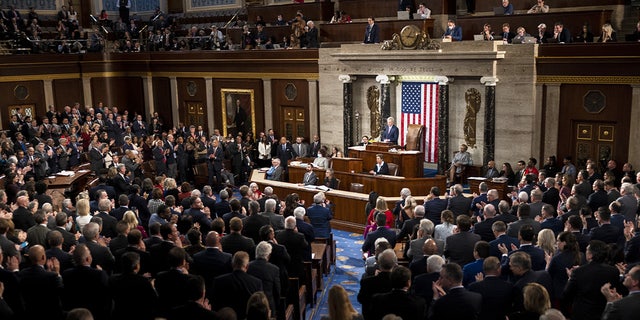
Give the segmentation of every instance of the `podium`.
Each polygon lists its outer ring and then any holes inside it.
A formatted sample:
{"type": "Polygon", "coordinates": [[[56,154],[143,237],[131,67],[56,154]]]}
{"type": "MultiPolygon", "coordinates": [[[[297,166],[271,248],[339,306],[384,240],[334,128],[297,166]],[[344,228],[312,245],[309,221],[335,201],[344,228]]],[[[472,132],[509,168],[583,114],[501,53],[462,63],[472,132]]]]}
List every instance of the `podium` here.
{"type": "Polygon", "coordinates": [[[363,160],[358,158],[331,158],[331,166],[334,171],[343,172],[353,172],[358,173],[363,172],[363,160]]]}
{"type": "Polygon", "coordinates": [[[362,159],[364,172],[370,170],[376,165],[376,154],[382,154],[385,162],[390,163],[394,163],[398,165],[398,175],[407,178],[422,178],[424,175],[423,170],[424,152],[416,151],[409,151],[401,150],[396,148],[397,152],[389,152],[389,148],[395,146],[391,144],[383,144],[378,143],[374,144],[370,144],[365,147],[359,146],[349,147],[349,155],[352,157],[356,157],[362,159]]]}

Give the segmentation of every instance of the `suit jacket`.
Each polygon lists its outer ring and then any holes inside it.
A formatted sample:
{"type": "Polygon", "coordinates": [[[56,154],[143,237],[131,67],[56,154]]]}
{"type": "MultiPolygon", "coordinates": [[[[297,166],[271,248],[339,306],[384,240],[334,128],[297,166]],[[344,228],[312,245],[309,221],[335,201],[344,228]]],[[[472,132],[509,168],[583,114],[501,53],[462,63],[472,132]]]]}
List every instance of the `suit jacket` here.
{"type": "Polygon", "coordinates": [[[281,230],[284,229],[284,218],[282,215],[274,213],[275,212],[263,212],[259,214],[270,219],[270,222],[275,231],[281,230]]]}
{"type": "Polygon", "coordinates": [[[160,316],[166,317],[171,309],[187,303],[189,295],[187,288],[189,279],[192,275],[182,273],[179,269],[172,268],[158,273],[155,279],[155,287],[158,297],[159,312],[160,316]]]}
{"type": "Polygon", "coordinates": [[[29,247],[39,244],[46,248],[48,247],[47,240],[46,242],[46,237],[50,230],[46,225],[37,224],[27,230],[27,240],[29,244],[29,247]]]}
{"type": "Polygon", "coordinates": [[[560,201],[559,192],[555,187],[553,187],[546,190],[543,194],[542,202],[549,204],[555,207],[557,206],[559,201],[560,201]]]}
{"type": "Polygon", "coordinates": [[[513,285],[510,283],[495,276],[487,276],[482,281],[471,283],[469,286],[469,291],[479,293],[482,297],[482,306],[481,311],[478,317],[479,320],[487,320],[504,319],[506,314],[510,313],[511,306],[513,299],[513,285]]]}
{"type": "Polygon", "coordinates": [[[102,218],[102,228],[101,235],[105,237],[112,238],[116,237],[117,236],[116,225],[118,221],[114,217],[110,215],[106,212],[99,212],[99,213],[94,216],[96,216],[102,218]]]}
{"type": "Polygon", "coordinates": [[[281,161],[281,166],[285,168],[288,166],[288,160],[295,158],[295,152],[291,144],[287,142],[284,147],[284,151],[283,149],[283,145],[281,143],[271,147],[276,149],[276,157],[280,159],[281,161]]]}
{"type": "Polygon", "coordinates": [[[591,240],[600,240],[608,244],[611,243],[623,244],[624,242],[623,236],[623,231],[618,228],[618,227],[613,225],[609,223],[610,224],[604,224],[597,227],[593,228],[589,234],[591,240]]]}
{"type": "Polygon", "coordinates": [[[118,197],[122,194],[129,194],[130,185],[126,181],[120,174],[117,174],[114,178],[113,176],[112,182],[114,189],[116,193],[116,197],[118,197]]]}
{"type": "Polygon", "coordinates": [[[309,155],[312,157],[317,157],[318,155],[318,151],[320,150],[321,146],[321,145],[320,141],[314,142],[316,141],[310,143],[310,151],[309,155]]]}
{"type": "MultiPolygon", "coordinates": [[[[210,289],[213,284],[214,279],[219,276],[228,273],[232,271],[231,263],[232,255],[215,248],[208,247],[204,250],[193,255],[193,263],[191,266],[190,270],[193,274],[202,275],[206,282],[207,289],[210,289]]],[[[209,290],[207,290],[207,296],[211,297],[213,292],[209,290]]]]}
{"type": "Polygon", "coordinates": [[[606,305],[602,318],[604,320],[630,320],[635,319],[640,312],[640,294],[636,293],[635,294],[631,294],[615,302],[606,305]]]}
{"type": "Polygon", "coordinates": [[[155,290],[148,279],[139,274],[115,274],[109,280],[109,287],[114,303],[113,308],[112,319],[141,320],[151,320],[155,319],[154,315],[155,311],[158,307],[158,298],[155,290]]]}
{"type": "Polygon", "coordinates": [[[214,298],[212,301],[212,309],[218,310],[224,307],[230,307],[235,310],[238,319],[244,319],[246,316],[247,301],[252,294],[263,289],[261,280],[240,270],[235,270],[228,274],[217,277],[214,281],[214,298]]]}
{"type": "Polygon", "coordinates": [[[374,166],[372,170],[373,170],[375,174],[389,175],[389,168],[386,162],[383,162],[381,166],[378,168],[377,164],[375,165],[374,166]]]}
{"type": "Polygon", "coordinates": [[[309,145],[305,143],[299,143],[301,144],[295,143],[292,146],[294,152],[297,158],[298,157],[307,157],[309,153],[309,145]]]}
{"type": "Polygon", "coordinates": [[[314,231],[316,237],[327,238],[330,236],[331,230],[330,220],[333,218],[333,214],[330,209],[320,205],[315,204],[307,208],[307,212],[306,214],[309,219],[314,231]]]}
{"type": "Polygon", "coordinates": [[[316,185],[318,180],[318,178],[316,174],[312,171],[307,171],[309,172],[305,172],[302,183],[305,185],[316,185]]]}
{"type": "Polygon", "coordinates": [[[255,256],[255,245],[254,241],[250,238],[244,236],[239,233],[233,233],[233,232],[223,237],[220,241],[222,246],[223,251],[228,253],[232,255],[239,251],[244,251],[248,253],[252,260],[255,256]]]}
{"type": "Polygon", "coordinates": [[[482,303],[482,296],[477,293],[469,291],[461,287],[457,287],[449,290],[447,294],[439,299],[434,301],[430,309],[428,319],[433,320],[442,319],[453,320],[457,319],[461,320],[466,319],[478,319],[478,315],[480,314],[482,303]]]}
{"type": "Polygon", "coordinates": [[[111,305],[111,297],[109,293],[108,282],[108,276],[105,271],[85,266],[79,266],[67,270],[62,273],[64,287],[63,304],[66,310],[70,310],[74,308],[86,308],[90,310],[95,319],[110,319],[111,305]],[[77,294],[83,292],[88,287],[97,290],[91,294],[77,294]]]}
{"type": "Polygon", "coordinates": [[[490,245],[490,255],[496,257],[500,259],[501,255],[501,253],[498,248],[499,243],[500,244],[504,244],[507,248],[511,249],[511,244],[513,244],[518,247],[519,247],[519,242],[517,238],[511,237],[506,234],[503,234],[498,237],[494,240],[489,243],[490,245]]]}
{"type": "Polygon", "coordinates": [[[495,217],[491,218],[488,218],[483,221],[476,223],[473,227],[473,232],[481,236],[481,240],[489,242],[490,242],[496,239],[493,233],[492,228],[493,223],[497,221],[495,217]]]}
{"type": "Polygon", "coordinates": [[[595,320],[600,318],[605,308],[606,302],[605,297],[601,294],[600,289],[604,284],[608,282],[620,293],[624,292],[625,288],[621,285],[620,280],[619,273],[616,267],[610,265],[592,262],[574,269],[564,291],[564,300],[572,304],[573,313],[571,318],[576,319],[595,320]]]}
{"type": "Polygon", "coordinates": [[[441,223],[440,217],[442,211],[446,210],[448,205],[448,200],[439,198],[435,198],[424,203],[425,211],[425,218],[430,220],[436,225],[441,223]]]}
{"type": "Polygon", "coordinates": [[[366,238],[361,248],[364,253],[369,252],[371,255],[375,250],[375,242],[378,238],[382,238],[382,237],[386,238],[389,242],[391,246],[391,248],[395,248],[396,239],[396,235],[395,231],[383,226],[384,227],[379,227],[374,231],[368,233],[366,238]]]}
{"type": "Polygon", "coordinates": [[[378,293],[386,293],[392,290],[390,276],[390,272],[379,272],[378,274],[372,277],[365,278],[361,279],[360,284],[360,290],[357,296],[357,301],[361,303],[362,307],[362,313],[366,320],[367,319],[374,314],[371,313],[373,296],[378,293]]]}
{"type": "Polygon", "coordinates": [[[468,198],[461,194],[454,197],[449,198],[448,203],[448,209],[454,213],[455,218],[462,214],[469,215],[469,210],[471,206],[472,200],[471,198],[468,198]]]}
{"type": "Polygon", "coordinates": [[[49,259],[53,257],[55,257],[60,263],[60,271],[61,273],[68,269],[72,268],[74,266],[73,259],[71,254],[56,247],[48,249],[45,253],[48,260],[49,259]]]}
{"type": "Polygon", "coordinates": [[[176,307],[172,308],[169,312],[167,320],[182,320],[205,319],[218,319],[219,317],[217,312],[211,310],[207,310],[198,303],[194,301],[187,301],[186,303],[176,307]]]}
{"type": "Polygon", "coordinates": [[[119,206],[121,207],[115,208],[108,214],[113,217],[118,221],[122,220],[123,217],[125,212],[132,209],[128,208],[130,207],[123,206],[119,206]]]}
{"type": "Polygon", "coordinates": [[[93,259],[91,267],[95,268],[98,264],[110,276],[112,272],[115,264],[115,259],[113,255],[110,250],[106,247],[104,247],[93,241],[89,241],[85,243],[90,251],[93,259]]]}
{"type": "Polygon", "coordinates": [[[276,237],[277,242],[285,247],[291,259],[287,269],[291,277],[304,277],[304,267],[303,265],[304,261],[311,261],[311,257],[307,248],[311,246],[306,241],[303,235],[293,230],[289,230],[285,229],[277,232],[276,237]]]}
{"type": "Polygon", "coordinates": [[[98,174],[105,169],[104,159],[104,155],[102,154],[100,150],[93,148],[89,151],[89,158],[91,170],[95,172],[94,173],[98,174]]]}
{"type": "Polygon", "coordinates": [[[259,230],[262,226],[269,225],[271,222],[269,218],[258,214],[254,214],[243,219],[243,225],[242,234],[252,239],[253,239],[254,243],[258,243],[262,240],[259,234],[259,230]]]}
{"type": "Polygon", "coordinates": [[[473,250],[476,242],[482,240],[479,235],[469,232],[460,232],[460,233],[452,235],[446,238],[444,255],[448,258],[449,262],[454,262],[462,266],[475,260],[473,254],[473,250]]]}
{"type": "Polygon", "coordinates": [[[263,291],[267,296],[272,312],[278,311],[278,304],[280,300],[281,288],[280,271],[278,267],[263,259],[257,259],[250,262],[247,272],[247,274],[254,276],[262,281],[263,291]]]}
{"type": "Polygon", "coordinates": [[[532,270],[537,271],[544,270],[546,266],[545,253],[543,250],[533,245],[521,245],[518,250],[510,251],[509,256],[518,251],[527,253],[531,257],[531,262],[532,270]]]}
{"type": "Polygon", "coordinates": [[[394,289],[386,293],[380,293],[373,296],[372,303],[372,315],[371,319],[382,319],[387,314],[392,313],[400,317],[404,320],[420,320],[424,319],[426,304],[425,300],[423,298],[410,295],[405,291],[400,289],[394,289]]]}
{"type": "Polygon", "coordinates": [[[527,218],[525,219],[520,219],[516,221],[509,224],[508,223],[507,234],[511,237],[517,238],[518,236],[519,231],[522,226],[528,224],[532,226],[535,234],[537,234],[540,230],[540,223],[536,221],[531,218],[527,218]]]}
{"type": "Polygon", "coordinates": [[[18,276],[21,293],[25,308],[25,319],[63,319],[63,311],[62,302],[63,287],[62,280],[57,273],[45,270],[43,266],[33,265],[18,272],[18,276]]]}
{"type": "Polygon", "coordinates": [[[283,181],[284,179],[284,167],[281,165],[277,166],[274,171],[271,175],[267,175],[266,178],[268,180],[279,181],[283,181]]]}
{"type": "Polygon", "coordinates": [[[13,211],[13,215],[12,219],[14,223],[16,229],[20,229],[24,231],[28,230],[28,229],[37,224],[34,219],[33,215],[27,208],[23,207],[19,207],[13,211]]]}
{"type": "Polygon", "coordinates": [[[429,309],[432,303],[433,295],[432,284],[439,279],[440,275],[439,272],[426,273],[426,269],[424,273],[416,276],[412,281],[412,285],[411,290],[412,294],[423,298],[426,302],[426,314],[428,314],[429,309]]]}
{"type": "Polygon", "coordinates": [[[540,224],[541,229],[549,229],[553,231],[556,236],[564,230],[564,225],[561,220],[551,217],[553,218],[548,218],[542,221],[540,224]]]}
{"type": "Polygon", "coordinates": [[[384,142],[388,139],[390,143],[394,144],[398,144],[399,131],[398,127],[394,125],[390,127],[385,125],[384,130],[381,134],[381,138],[384,142]]]}
{"type": "MultiPolygon", "coordinates": [[[[379,43],[380,41],[380,30],[378,25],[374,23],[373,25],[367,25],[365,29],[365,33],[363,42],[366,43],[379,43]]],[[[397,138],[396,136],[396,142],[395,142],[397,145],[397,138]]]]}
{"type": "Polygon", "coordinates": [[[11,309],[10,313],[5,307],[5,314],[0,310],[0,316],[4,315],[3,319],[12,319],[8,315],[12,313],[16,316],[13,319],[20,319],[19,317],[23,314],[24,310],[24,304],[20,294],[20,290],[21,290],[19,282],[18,274],[12,271],[5,269],[0,269],[0,280],[4,285],[4,291],[3,298],[2,302],[6,302],[7,306],[6,307],[11,309]]]}

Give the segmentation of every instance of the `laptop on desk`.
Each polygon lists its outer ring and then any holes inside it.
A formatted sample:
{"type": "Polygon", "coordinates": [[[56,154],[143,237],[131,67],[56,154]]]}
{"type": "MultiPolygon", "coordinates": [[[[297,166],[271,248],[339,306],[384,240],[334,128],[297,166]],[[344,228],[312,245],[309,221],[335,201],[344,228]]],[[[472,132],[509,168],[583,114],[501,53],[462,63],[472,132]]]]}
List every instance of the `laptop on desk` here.
{"type": "Polygon", "coordinates": [[[483,41],[484,39],[483,35],[481,34],[474,34],[474,40],[477,41],[483,41]]]}
{"type": "Polygon", "coordinates": [[[415,20],[428,19],[431,18],[427,15],[425,15],[418,13],[413,13],[413,19],[415,20]]]}
{"type": "Polygon", "coordinates": [[[537,43],[537,39],[534,37],[528,36],[530,37],[525,37],[523,43],[535,43],[533,44],[537,43]]]}
{"type": "Polygon", "coordinates": [[[494,14],[495,15],[504,15],[504,8],[500,6],[499,7],[495,7],[493,8],[494,14]]]}
{"type": "Polygon", "coordinates": [[[410,12],[406,11],[397,11],[397,19],[400,20],[409,20],[410,18],[410,12]]]}

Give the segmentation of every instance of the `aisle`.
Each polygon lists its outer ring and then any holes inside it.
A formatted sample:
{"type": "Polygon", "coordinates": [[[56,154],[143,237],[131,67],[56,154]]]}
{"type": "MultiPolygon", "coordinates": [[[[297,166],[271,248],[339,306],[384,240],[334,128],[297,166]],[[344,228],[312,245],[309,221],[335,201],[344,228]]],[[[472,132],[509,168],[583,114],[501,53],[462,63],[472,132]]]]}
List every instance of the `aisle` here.
{"type": "Polygon", "coordinates": [[[324,279],[325,288],[318,296],[318,302],[315,308],[307,310],[307,319],[312,320],[319,320],[324,315],[328,315],[328,308],[327,301],[329,289],[336,284],[342,285],[347,291],[351,299],[351,301],[355,309],[361,312],[361,307],[357,300],[357,295],[359,291],[359,282],[364,270],[364,262],[362,259],[361,247],[363,242],[362,238],[362,234],[352,233],[337,230],[333,230],[334,237],[337,249],[336,264],[329,276],[324,279]]]}

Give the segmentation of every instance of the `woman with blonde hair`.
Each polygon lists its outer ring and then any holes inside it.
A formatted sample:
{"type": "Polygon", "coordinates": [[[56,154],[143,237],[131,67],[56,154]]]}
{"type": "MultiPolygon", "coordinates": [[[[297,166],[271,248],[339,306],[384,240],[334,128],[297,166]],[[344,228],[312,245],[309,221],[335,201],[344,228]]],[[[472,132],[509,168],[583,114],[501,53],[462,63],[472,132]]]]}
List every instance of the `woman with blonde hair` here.
{"type": "Polygon", "coordinates": [[[416,199],[411,196],[407,196],[405,199],[405,204],[406,205],[402,206],[402,209],[409,219],[413,219],[414,215],[414,211],[417,204],[416,199]]]}
{"type": "Polygon", "coordinates": [[[610,23],[605,23],[602,27],[602,32],[600,37],[597,42],[605,43],[608,42],[616,42],[617,40],[616,32],[614,31],[610,23]]]}
{"type": "Polygon", "coordinates": [[[328,306],[329,316],[323,316],[320,320],[360,320],[364,319],[362,315],[355,310],[351,303],[347,292],[341,285],[335,285],[330,288],[328,296],[328,306]]]}
{"type": "Polygon", "coordinates": [[[376,201],[376,205],[374,209],[371,210],[367,219],[367,224],[365,228],[363,235],[365,239],[368,233],[377,229],[376,220],[376,216],[379,214],[385,214],[386,218],[385,227],[392,228],[394,223],[394,219],[392,211],[388,209],[385,197],[379,196],[376,201]]]}
{"type": "Polygon", "coordinates": [[[551,308],[550,297],[545,287],[537,283],[529,283],[523,288],[524,304],[524,311],[520,311],[512,314],[507,317],[511,320],[538,320],[547,310],[551,308]]]}
{"type": "Polygon", "coordinates": [[[76,226],[78,230],[82,230],[83,227],[88,223],[89,223],[92,217],[90,214],[90,203],[88,199],[84,198],[77,200],[76,207],[76,211],[77,215],[76,220],[76,226]]]}
{"type": "Polygon", "coordinates": [[[122,220],[128,224],[130,229],[130,230],[137,229],[141,232],[143,240],[144,239],[148,237],[148,235],[143,226],[140,225],[137,217],[135,212],[130,210],[129,210],[124,213],[122,220]]]}
{"type": "Polygon", "coordinates": [[[556,240],[555,235],[551,229],[543,229],[539,231],[537,241],[537,246],[545,252],[545,255],[552,257],[556,254],[556,240]]]}

